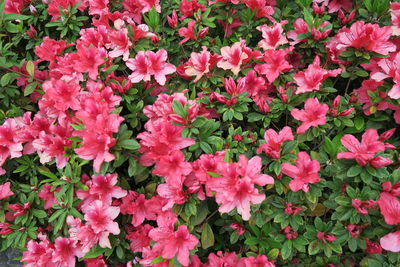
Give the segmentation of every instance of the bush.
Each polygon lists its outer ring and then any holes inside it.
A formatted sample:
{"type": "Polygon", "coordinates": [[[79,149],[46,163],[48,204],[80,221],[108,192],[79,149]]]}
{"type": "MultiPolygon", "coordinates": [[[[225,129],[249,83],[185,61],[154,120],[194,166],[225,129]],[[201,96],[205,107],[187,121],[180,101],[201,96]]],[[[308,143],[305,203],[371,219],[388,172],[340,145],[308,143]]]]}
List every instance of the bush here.
{"type": "Polygon", "coordinates": [[[3,251],[12,246],[24,252],[20,260],[29,266],[208,266],[397,266],[400,262],[400,202],[399,139],[395,133],[400,120],[400,3],[383,0],[348,1],[330,0],[214,0],[121,0],[53,0],[49,1],[7,0],[0,3],[0,121],[0,231],[3,251]]]}

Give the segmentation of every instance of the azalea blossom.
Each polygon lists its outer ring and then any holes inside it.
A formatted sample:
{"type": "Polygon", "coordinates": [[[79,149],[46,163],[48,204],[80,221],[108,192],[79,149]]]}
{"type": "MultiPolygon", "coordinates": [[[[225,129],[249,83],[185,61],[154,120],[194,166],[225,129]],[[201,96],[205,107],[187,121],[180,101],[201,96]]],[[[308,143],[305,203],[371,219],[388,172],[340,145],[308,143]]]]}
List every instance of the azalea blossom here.
{"type": "Polygon", "coordinates": [[[262,34],[263,40],[262,40],[258,43],[258,47],[262,48],[265,51],[271,49],[275,49],[281,45],[288,43],[288,41],[283,33],[283,28],[281,27],[288,23],[288,21],[281,21],[280,23],[276,23],[272,26],[269,26],[265,24],[262,25],[257,27],[256,29],[262,32],[262,34]]]}
{"type": "Polygon", "coordinates": [[[251,215],[250,212],[250,204],[259,204],[265,199],[265,195],[260,193],[254,186],[256,184],[261,186],[274,183],[274,179],[268,175],[260,173],[261,169],[261,158],[257,156],[254,157],[249,160],[243,155],[239,155],[239,162],[230,164],[223,162],[218,162],[216,173],[220,175],[219,177],[214,177],[207,181],[207,185],[210,190],[217,193],[215,195],[217,203],[222,204],[219,208],[219,212],[227,213],[236,208],[239,214],[242,216],[243,220],[249,220],[251,215]]]}
{"type": "Polygon", "coordinates": [[[291,111],[291,115],[297,120],[302,121],[302,123],[297,129],[297,134],[302,134],[306,132],[310,127],[314,127],[326,124],[326,114],[329,109],[328,105],[324,104],[319,104],[318,98],[310,98],[305,101],[304,110],[300,110],[296,108],[291,111]]]}
{"type": "Polygon", "coordinates": [[[400,252],[400,231],[396,231],[388,234],[384,236],[380,239],[380,244],[382,247],[384,249],[388,251],[395,252],[397,253],[400,252]]]}
{"type": "Polygon", "coordinates": [[[378,201],[377,202],[379,206],[381,214],[382,214],[387,224],[392,225],[400,224],[400,200],[396,197],[391,194],[386,192],[382,192],[378,201]]]}
{"type": "Polygon", "coordinates": [[[206,46],[202,46],[202,50],[200,53],[192,52],[190,58],[185,67],[185,74],[189,75],[190,76],[196,76],[196,77],[193,81],[193,82],[197,82],[198,81],[206,74],[210,72],[210,71],[218,60],[218,57],[215,55],[213,55],[208,51],[206,46]]]}
{"type": "Polygon", "coordinates": [[[315,91],[319,91],[321,85],[323,81],[329,77],[335,77],[343,71],[339,68],[334,70],[327,70],[320,67],[320,60],[319,56],[316,56],[312,64],[310,64],[306,70],[296,73],[293,77],[295,81],[299,87],[296,89],[295,94],[297,94],[315,91]]]}
{"type": "Polygon", "coordinates": [[[1,185],[0,186],[0,200],[1,200],[14,195],[14,194],[10,189],[11,182],[7,182],[1,185]]]}
{"type": "Polygon", "coordinates": [[[54,262],[57,266],[64,267],[71,267],[75,266],[76,261],[75,257],[82,257],[84,256],[80,249],[78,248],[76,244],[77,242],[68,238],[60,237],[59,237],[55,239],[54,250],[52,256],[52,262],[54,262]]]}
{"type": "Polygon", "coordinates": [[[311,160],[309,155],[305,152],[299,152],[296,161],[296,165],[292,165],[288,163],[282,163],[282,173],[294,179],[289,183],[290,189],[294,192],[301,190],[305,192],[309,192],[309,184],[314,184],[320,181],[318,174],[320,167],[320,163],[316,160],[311,160]]]}
{"type": "Polygon", "coordinates": [[[237,75],[240,71],[242,64],[243,64],[250,60],[252,56],[252,52],[250,48],[246,47],[245,42],[245,40],[239,40],[241,41],[235,43],[230,47],[226,46],[221,48],[221,54],[222,58],[221,59],[217,64],[218,67],[221,68],[225,70],[231,70],[233,74],[237,75]]]}
{"type": "Polygon", "coordinates": [[[274,82],[276,78],[278,78],[281,73],[291,70],[293,66],[288,63],[285,57],[286,57],[289,51],[287,50],[267,50],[264,52],[263,61],[266,63],[261,64],[257,64],[254,69],[260,74],[265,75],[267,79],[270,83],[274,82]]]}
{"type": "Polygon", "coordinates": [[[398,36],[400,35],[400,3],[396,2],[391,2],[390,5],[390,10],[392,26],[392,34],[398,36]]]}
{"type": "Polygon", "coordinates": [[[171,229],[165,228],[157,228],[150,230],[149,235],[156,243],[154,246],[154,249],[162,249],[161,256],[166,259],[173,259],[176,255],[178,262],[185,266],[189,265],[189,260],[190,250],[194,249],[198,243],[198,239],[194,235],[190,234],[188,230],[186,225],[180,225],[176,231],[171,231],[171,229]]]}
{"type": "Polygon", "coordinates": [[[134,59],[127,59],[126,64],[133,72],[129,77],[132,83],[137,83],[142,80],[145,81],[150,81],[150,78],[153,74],[155,79],[160,85],[164,85],[166,81],[166,75],[170,74],[176,71],[175,66],[166,62],[167,58],[167,53],[165,49],[161,49],[155,53],[151,51],[139,51],[134,59]]]}
{"type": "Polygon", "coordinates": [[[265,153],[272,158],[276,159],[280,159],[281,145],[286,141],[293,141],[294,139],[291,128],[287,126],[285,126],[278,134],[275,130],[271,129],[266,130],[265,135],[264,133],[265,144],[261,144],[257,150],[257,154],[258,153],[264,152],[265,153]]]}
{"type": "MultiPolygon", "coordinates": [[[[380,142],[378,133],[376,129],[371,128],[365,131],[360,142],[352,135],[348,134],[342,137],[341,140],[342,144],[350,151],[348,152],[342,152],[338,153],[337,158],[340,159],[355,159],[359,165],[365,166],[367,163],[375,158],[375,153],[386,150],[384,143],[381,140],[380,142]]],[[[381,160],[379,157],[378,159],[375,160],[381,160]]]]}

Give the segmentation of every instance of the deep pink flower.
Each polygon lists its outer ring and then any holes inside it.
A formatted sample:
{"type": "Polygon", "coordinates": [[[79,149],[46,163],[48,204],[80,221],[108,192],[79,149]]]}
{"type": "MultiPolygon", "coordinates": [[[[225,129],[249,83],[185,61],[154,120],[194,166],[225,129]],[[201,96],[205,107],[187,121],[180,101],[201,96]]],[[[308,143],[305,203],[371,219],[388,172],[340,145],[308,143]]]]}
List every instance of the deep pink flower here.
{"type": "Polygon", "coordinates": [[[342,144],[351,152],[342,152],[338,153],[337,158],[340,159],[356,159],[358,164],[364,166],[371,160],[375,157],[375,153],[385,150],[385,146],[383,142],[379,140],[379,136],[376,129],[371,128],[366,131],[362,136],[361,144],[353,135],[348,134],[342,137],[341,140],[342,144]]]}
{"type": "Polygon", "coordinates": [[[166,81],[166,75],[170,74],[176,71],[175,66],[166,62],[167,58],[167,53],[165,49],[161,49],[155,53],[151,51],[139,51],[134,59],[128,59],[126,62],[127,65],[133,72],[129,77],[132,83],[137,83],[142,80],[145,81],[150,81],[150,78],[153,74],[155,79],[160,85],[164,85],[166,81]]]}
{"type": "Polygon", "coordinates": [[[336,239],[336,237],[332,235],[328,235],[323,232],[318,232],[317,234],[317,238],[322,241],[325,242],[326,242],[330,243],[335,241],[336,239]]]}
{"type": "Polygon", "coordinates": [[[59,192],[61,189],[61,187],[57,187],[55,190],[51,191],[52,187],[52,185],[47,183],[43,186],[43,189],[38,193],[38,197],[42,200],[44,200],[44,209],[48,209],[52,208],[55,203],[57,203],[57,201],[54,195],[55,192],[59,192]]]}
{"type": "Polygon", "coordinates": [[[297,215],[298,214],[302,211],[304,210],[301,207],[295,206],[291,203],[289,202],[285,204],[285,207],[284,212],[289,215],[293,214],[297,215]]]}
{"type": "Polygon", "coordinates": [[[181,21],[188,17],[194,16],[192,15],[199,10],[199,9],[204,12],[206,9],[206,7],[198,2],[197,0],[183,0],[180,2],[179,9],[182,14],[182,15],[180,18],[181,21]]]}
{"type": "Polygon", "coordinates": [[[268,0],[243,0],[243,3],[251,10],[256,12],[255,16],[258,18],[262,18],[264,17],[269,19],[271,21],[275,21],[272,17],[275,11],[273,5],[271,5],[275,2],[268,0]]]}
{"type": "Polygon", "coordinates": [[[352,1],[350,0],[324,0],[325,6],[327,3],[328,7],[328,12],[331,13],[337,12],[338,10],[343,9],[346,11],[349,11],[352,6],[352,1]],[[329,1],[329,5],[328,3],[329,1]]]}
{"type": "Polygon", "coordinates": [[[380,199],[377,202],[379,206],[380,210],[381,213],[384,218],[386,223],[390,225],[393,225],[400,224],[400,200],[396,197],[391,194],[386,192],[382,192],[380,195],[380,199]]]}
{"type": "Polygon", "coordinates": [[[328,104],[319,104],[318,98],[310,98],[305,101],[304,110],[300,110],[296,108],[291,111],[291,115],[297,120],[302,121],[302,123],[297,129],[297,134],[302,134],[306,132],[310,127],[314,127],[326,124],[326,114],[329,109],[328,104]]]}
{"type": "Polygon", "coordinates": [[[388,96],[393,99],[399,99],[400,97],[400,53],[395,53],[397,54],[392,54],[392,56],[388,58],[383,58],[377,62],[378,67],[372,74],[370,78],[378,82],[380,82],[388,78],[392,78],[394,83],[392,89],[388,92],[388,96]]]}
{"type": "Polygon", "coordinates": [[[53,256],[52,256],[54,249],[54,245],[44,237],[39,234],[39,237],[42,241],[38,243],[38,242],[31,240],[28,241],[27,246],[27,250],[23,252],[21,262],[25,262],[26,266],[36,266],[51,267],[55,265],[52,261],[53,256]]]}
{"type": "Polygon", "coordinates": [[[66,41],[62,40],[59,41],[51,39],[47,36],[43,38],[43,42],[38,46],[36,46],[35,51],[36,55],[42,60],[52,62],[56,59],[58,55],[60,55],[63,50],[69,46],[66,41]]]}
{"type": "Polygon", "coordinates": [[[396,231],[388,234],[384,236],[380,239],[380,244],[382,247],[384,249],[388,251],[395,252],[400,252],[400,231],[396,231]]]}
{"type": "Polygon", "coordinates": [[[372,200],[363,201],[359,199],[352,199],[352,205],[356,210],[359,214],[367,215],[369,210],[376,207],[377,203],[376,201],[372,200]]]}
{"type": "Polygon", "coordinates": [[[297,37],[301,34],[307,33],[309,32],[307,23],[305,21],[303,18],[297,18],[293,25],[295,29],[288,32],[287,37],[292,40],[294,40],[290,42],[290,45],[295,45],[300,42],[304,42],[308,40],[303,38],[297,37]]]}
{"type": "Polygon", "coordinates": [[[154,229],[154,227],[148,224],[144,224],[137,227],[133,230],[128,230],[128,234],[127,234],[126,238],[131,241],[130,246],[131,250],[134,252],[142,252],[144,248],[149,247],[150,245],[151,239],[149,235],[150,230],[154,229]]]}
{"type": "Polygon", "coordinates": [[[234,230],[236,230],[237,235],[239,235],[239,236],[244,234],[245,230],[245,228],[241,225],[238,223],[231,223],[229,227],[234,230]]]}
{"type": "Polygon", "coordinates": [[[284,232],[286,238],[289,239],[296,239],[298,236],[298,232],[291,228],[291,226],[286,226],[283,231],[283,234],[284,232]]]}
{"type": "Polygon", "coordinates": [[[178,21],[178,17],[175,9],[172,13],[171,16],[167,16],[168,25],[172,28],[173,28],[173,29],[177,27],[178,21]]]}
{"type": "Polygon", "coordinates": [[[63,237],[59,237],[55,239],[54,250],[52,254],[52,261],[56,266],[65,267],[74,267],[76,261],[75,257],[81,257],[84,255],[81,251],[77,246],[75,241],[68,238],[63,237]]]}
{"type": "Polygon", "coordinates": [[[170,152],[169,154],[163,157],[157,162],[155,167],[152,173],[161,176],[165,177],[167,183],[174,181],[179,177],[188,175],[192,170],[191,164],[185,161],[184,154],[179,150],[175,150],[170,152]]]}
{"type": "Polygon", "coordinates": [[[110,43],[105,46],[109,49],[114,49],[108,53],[109,57],[114,58],[116,58],[122,55],[124,61],[128,60],[129,56],[129,50],[132,45],[132,44],[129,39],[128,34],[128,29],[126,28],[122,28],[121,30],[115,31],[110,32],[108,38],[109,36],[110,43]]]}
{"type": "Polygon", "coordinates": [[[264,135],[265,144],[261,144],[257,150],[257,153],[265,152],[267,155],[275,159],[279,159],[280,158],[281,146],[285,141],[290,141],[294,140],[294,136],[293,138],[291,127],[285,126],[278,134],[275,130],[271,129],[266,130],[265,134],[264,135]]]}
{"type": "Polygon", "coordinates": [[[283,30],[282,26],[288,23],[288,21],[282,21],[279,23],[274,23],[273,27],[266,24],[259,26],[256,29],[262,32],[262,34],[263,40],[262,40],[258,43],[258,47],[262,48],[264,51],[266,50],[279,48],[278,47],[287,43],[289,42],[283,34],[283,30]]]}
{"type": "Polygon", "coordinates": [[[0,186],[0,200],[1,200],[14,195],[14,194],[10,189],[11,182],[7,182],[1,185],[0,186]]]}
{"type": "Polygon", "coordinates": [[[287,50],[275,50],[269,49],[269,50],[264,51],[263,61],[266,63],[261,64],[257,64],[254,69],[260,74],[265,75],[267,79],[270,83],[274,82],[276,78],[278,78],[281,73],[291,70],[293,66],[289,64],[285,57],[286,57],[289,51],[287,50]]]}
{"type": "Polygon", "coordinates": [[[78,58],[75,61],[74,67],[76,71],[81,72],[87,72],[91,80],[96,80],[99,72],[97,68],[105,62],[104,58],[108,55],[104,48],[97,48],[93,46],[87,47],[83,45],[77,45],[77,54],[78,58]]]}
{"type": "Polygon", "coordinates": [[[369,254],[382,254],[382,248],[380,244],[378,243],[373,242],[367,238],[364,238],[364,239],[366,243],[366,247],[365,252],[369,254]]]}
{"type": "Polygon", "coordinates": [[[294,179],[289,183],[290,189],[294,192],[301,190],[308,193],[309,188],[309,184],[313,184],[319,182],[320,180],[318,173],[320,169],[320,163],[316,160],[311,160],[309,155],[305,152],[299,152],[297,156],[296,165],[292,165],[288,163],[282,163],[282,173],[294,179]]]}
{"type": "Polygon", "coordinates": [[[194,249],[198,243],[197,238],[189,232],[186,225],[180,225],[175,232],[170,229],[166,228],[157,228],[153,229],[149,232],[149,236],[155,241],[157,242],[154,246],[155,249],[160,248],[162,251],[161,256],[165,259],[171,259],[177,256],[177,259],[182,265],[187,266],[189,263],[190,250],[194,249]]]}
{"type": "Polygon", "coordinates": [[[340,68],[333,70],[327,70],[320,67],[320,60],[319,56],[316,56],[312,64],[310,64],[306,70],[296,73],[293,77],[295,81],[299,87],[296,90],[295,94],[297,94],[315,91],[319,91],[321,85],[323,81],[329,77],[335,77],[342,72],[340,68]]]}
{"type": "Polygon", "coordinates": [[[81,88],[78,83],[74,82],[75,81],[66,82],[62,80],[50,79],[52,80],[45,81],[42,86],[43,90],[45,91],[45,95],[43,97],[48,99],[54,102],[54,107],[60,111],[63,112],[70,108],[70,109],[74,110],[78,110],[80,108],[80,104],[78,99],[79,93],[80,95],[81,88]]]}

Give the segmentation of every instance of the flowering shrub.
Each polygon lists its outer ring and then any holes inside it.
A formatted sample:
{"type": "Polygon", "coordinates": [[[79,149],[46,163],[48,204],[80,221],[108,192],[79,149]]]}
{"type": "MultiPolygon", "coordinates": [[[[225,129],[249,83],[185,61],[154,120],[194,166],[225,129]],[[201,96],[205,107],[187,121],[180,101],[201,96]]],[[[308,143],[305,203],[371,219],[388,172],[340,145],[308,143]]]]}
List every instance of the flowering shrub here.
{"type": "Polygon", "coordinates": [[[398,132],[400,117],[400,3],[383,0],[214,0],[82,0],[7,0],[0,3],[0,202],[1,251],[11,247],[22,251],[21,261],[27,266],[211,266],[398,266],[400,262],[400,165],[398,132]]]}

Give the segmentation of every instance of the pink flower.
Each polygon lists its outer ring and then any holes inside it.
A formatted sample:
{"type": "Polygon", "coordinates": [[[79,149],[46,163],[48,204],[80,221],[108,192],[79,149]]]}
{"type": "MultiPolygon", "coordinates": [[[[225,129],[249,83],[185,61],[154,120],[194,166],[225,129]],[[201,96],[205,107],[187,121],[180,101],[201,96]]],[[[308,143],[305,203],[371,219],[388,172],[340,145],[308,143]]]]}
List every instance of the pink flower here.
{"type": "Polygon", "coordinates": [[[400,231],[396,231],[388,234],[384,236],[380,239],[380,244],[382,247],[384,249],[388,251],[395,252],[400,252],[400,231]]]}
{"type": "Polygon", "coordinates": [[[186,225],[180,225],[174,233],[171,229],[161,228],[157,228],[153,229],[149,232],[149,236],[155,241],[158,242],[154,245],[154,249],[158,249],[158,248],[162,250],[161,255],[164,259],[171,259],[177,256],[177,259],[182,265],[187,266],[189,263],[190,250],[194,249],[198,243],[198,239],[194,235],[190,234],[188,230],[186,225]]]}
{"type": "Polygon", "coordinates": [[[400,224],[400,200],[396,197],[391,194],[386,192],[382,192],[380,195],[380,198],[377,202],[379,206],[381,214],[382,214],[387,224],[392,225],[400,224]]]}
{"type": "Polygon", "coordinates": [[[388,78],[392,78],[394,83],[393,87],[391,89],[388,93],[388,96],[393,99],[400,99],[400,70],[399,72],[400,66],[400,53],[397,53],[392,55],[390,58],[384,58],[378,61],[377,64],[379,68],[376,69],[371,76],[371,79],[376,80],[374,81],[380,82],[388,78]]]}
{"type": "Polygon", "coordinates": [[[26,263],[26,266],[42,266],[47,267],[54,266],[54,263],[52,263],[53,253],[54,249],[54,245],[45,237],[40,234],[39,233],[39,237],[42,241],[38,243],[30,239],[27,244],[27,250],[23,252],[21,261],[26,263]]]}
{"type": "Polygon", "coordinates": [[[286,57],[289,51],[287,50],[273,50],[269,49],[264,52],[263,61],[266,63],[262,64],[257,64],[254,69],[260,74],[265,75],[269,82],[273,83],[277,77],[278,78],[281,73],[291,70],[294,67],[288,63],[285,57],[286,57]]]}
{"type": "Polygon", "coordinates": [[[368,214],[368,210],[376,207],[377,203],[376,201],[372,200],[363,201],[359,199],[352,199],[352,205],[356,210],[359,214],[367,215],[368,214]]]}
{"type": "Polygon", "coordinates": [[[378,24],[365,23],[364,21],[358,21],[351,25],[350,29],[344,28],[333,38],[333,42],[338,41],[337,47],[340,51],[344,51],[346,48],[351,47],[355,48],[359,50],[375,52],[383,55],[387,55],[391,52],[394,52],[396,50],[396,46],[389,40],[392,34],[392,30],[390,26],[379,27],[378,24]]]}
{"type": "Polygon", "coordinates": [[[109,232],[116,235],[120,233],[120,231],[118,223],[113,221],[118,215],[120,211],[119,207],[107,206],[109,205],[105,204],[100,200],[96,200],[91,203],[90,208],[85,214],[84,217],[87,222],[91,227],[96,234],[103,232],[109,232]]]}
{"type": "Polygon", "coordinates": [[[93,46],[87,47],[83,45],[77,44],[77,54],[78,58],[75,61],[74,67],[76,71],[81,72],[88,72],[89,78],[95,81],[98,75],[98,67],[104,63],[105,63],[104,57],[106,57],[107,53],[104,48],[97,48],[93,46]]]}
{"type": "Polygon", "coordinates": [[[116,58],[122,55],[124,61],[128,60],[129,56],[129,49],[132,45],[132,44],[129,39],[128,34],[128,28],[124,28],[117,31],[113,31],[109,33],[110,43],[105,46],[109,49],[114,49],[108,53],[109,57],[114,58],[116,58]]]}
{"type": "Polygon", "coordinates": [[[105,203],[111,204],[112,198],[121,198],[127,195],[127,192],[116,185],[118,181],[117,174],[105,174],[107,175],[102,175],[92,176],[92,183],[89,190],[89,194],[93,195],[97,195],[99,200],[103,201],[105,203]]]}
{"type": "Polygon", "coordinates": [[[296,239],[298,236],[298,232],[295,230],[290,227],[292,226],[286,226],[283,231],[283,234],[284,232],[286,238],[290,240],[291,239],[296,239]]]}
{"type": "Polygon", "coordinates": [[[319,56],[316,56],[312,64],[310,64],[306,70],[296,73],[293,77],[295,81],[299,87],[296,90],[295,94],[297,94],[315,91],[319,91],[321,85],[323,81],[329,77],[335,77],[342,72],[340,68],[333,70],[327,70],[320,67],[320,60],[319,56]]]}
{"type": "Polygon", "coordinates": [[[238,213],[242,216],[243,220],[249,220],[251,215],[250,212],[250,204],[260,204],[265,199],[265,195],[258,192],[254,185],[256,184],[262,186],[269,184],[273,184],[275,180],[270,176],[265,174],[261,174],[261,158],[257,156],[254,157],[249,160],[244,155],[240,155],[239,162],[230,164],[223,162],[219,162],[215,171],[221,177],[214,177],[207,182],[207,186],[211,191],[216,192],[216,202],[220,204],[219,211],[223,213],[227,213],[236,208],[238,213]]]}
{"type": "Polygon", "coordinates": [[[333,13],[339,11],[340,9],[344,9],[345,11],[349,11],[352,6],[352,1],[346,0],[324,0],[324,2],[326,5],[329,1],[328,7],[328,11],[329,13],[333,13]]]}
{"type": "Polygon", "coordinates": [[[268,260],[267,256],[260,254],[262,255],[257,255],[256,257],[250,256],[248,257],[244,257],[239,260],[238,267],[275,267],[275,265],[271,262],[268,260]]]}
{"type": "Polygon", "coordinates": [[[179,9],[182,14],[183,14],[180,18],[181,21],[188,17],[194,16],[192,15],[199,10],[199,9],[204,12],[206,9],[205,5],[199,4],[197,0],[183,0],[180,2],[179,9]]]}
{"type": "Polygon", "coordinates": [[[375,153],[385,150],[385,146],[383,142],[379,140],[379,136],[376,129],[371,128],[366,131],[362,136],[361,144],[353,135],[348,134],[342,137],[341,140],[342,144],[351,152],[342,152],[338,153],[337,158],[340,159],[355,159],[359,165],[365,166],[367,163],[375,157],[375,153]]]}
{"type": "Polygon", "coordinates": [[[283,34],[283,30],[282,26],[288,23],[287,21],[283,21],[280,23],[274,23],[273,27],[266,24],[259,26],[256,29],[262,32],[262,34],[263,40],[262,40],[258,43],[258,47],[262,48],[265,51],[271,49],[275,49],[281,45],[288,43],[288,41],[284,35],[283,34]]]}
{"type": "Polygon", "coordinates": [[[60,55],[63,50],[69,46],[66,41],[62,40],[59,41],[51,39],[47,36],[43,38],[43,42],[38,46],[36,46],[35,51],[36,55],[42,60],[48,61],[51,62],[55,61],[58,55],[60,55]]]}
{"type": "Polygon", "coordinates": [[[282,173],[294,179],[289,183],[290,189],[294,192],[301,190],[305,192],[309,191],[309,184],[314,184],[320,181],[318,174],[320,167],[320,163],[316,160],[311,160],[309,155],[305,152],[299,152],[297,156],[296,164],[295,166],[288,163],[282,163],[282,173]]]}
{"type": "Polygon", "coordinates": [[[326,242],[330,243],[335,241],[336,239],[336,237],[332,235],[325,234],[324,232],[318,232],[317,234],[317,238],[322,241],[325,242],[326,242]]]}
{"type": "Polygon", "coordinates": [[[155,79],[160,85],[165,85],[166,79],[166,75],[170,74],[176,71],[175,66],[166,62],[167,58],[167,52],[164,48],[155,53],[151,51],[139,51],[134,59],[128,59],[126,62],[127,65],[133,72],[129,77],[132,83],[137,83],[142,80],[145,81],[150,81],[150,78],[153,74],[155,79]]]}
{"type": "Polygon", "coordinates": [[[173,29],[177,27],[178,21],[178,17],[175,9],[172,13],[171,16],[167,16],[168,25],[172,28],[173,28],[173,29]]]}
{"type": "Polygon", "coordinates": [[[302,123],[297,129],[297,134],[302,134],[306,132],[310,127],[314,127],[326,124],[326,114],[329,108],[327,104],[319,104],[318,98],[310,98],[305,101],[304,110],[294,109],[291,111],[291,115],[297,120],[302,121],[302,123]]]}
{"type": "Polygon", "coordinates": [[[76,246],[76,241],[70,240],[72,239],[61,237],[59,237],[55,239],[54,250],[52,254],[52,262],[54,262],[57,266],[64,267],[74,267],[75,265],[76,259],[75,261],[75,256],[80,257],[84,256],[80,249],[76,246]]]}
{"type": "Polygon", "coordinates": [[[295,206],[291,203],[289,202],[285,204],[285,207],[284,212],[289,215],[293,214],[297,215],[298,214],[302,211],[304,210],[300,207],[295,206]]]}
{"type": "Polygon", "coordinates": [[[81,88],[75,81],[66,82],[62,80],[50,79],[52,80],[45,81],[42,86],[45,93],[43,97],[49,100],[54,102],[54,107],[59,111],[63,112],[70,108],[73,110],[77,110],[81,107],[78,98],[81,88]]]}
{"type": "Polygon", "coordinates": [[[44,209],[48,209],[52,208],[55,203],[57,203],[57,201],[54,195],[54,192],[59,192],[61,189],[61,187],[56,188],[55,190],[51,191],[52,185],[51,185],[47,183],[43,186],[43,189],[38,193],[38,197],[42,200],[44,200],[44,209]]]}
{"type": "Polygon", "coordinates": [[[230,70],[236,75],[238,74],[240,70],[243,63],[247,61],[244,60],[250,60],[251,54],[251,49],[245,46],[245,40],[241,40],[241,41],[235,43],[230,47],[226,46],[221,48],[221,54],[222,58],[217,64],[218,67],[223,69],[226,70],[230,70]]]}
{"type": "Polygon", "coordinates": [[[281,145],[286,141],[290,141],[294,140],[294,136],[293,138],[291,127],[285,126],[278,134],[274,129],[269,129],[264,133],[265,144],[261,144],[257,150],[257,154],[258,153],[264,152],[265,153],[272,158],[276,159],[280,159],[281,145]]]}
{"type": "Polygon", "coordinates": [[[4,124],[0,126],[0,176],[1,175],[5,174],[5,170],[1,168],[1,167],[5,162],[7,158],[17,158],[22,156],[22,152],[23,148],[22,143],[23,142],[17,141],[17,136],[16,134],[19,129],[15,119],[7,119],[4,124]]]}
{"type": "Polygon", "coordinates": [[[300,18],[297,18],[293,25],[295,29],[288,32],[287,37],[292,40],[295,40],[290,42],[290,45],[295,45],[300,42],[304,42],[308,40],[306,39],[299,39],[298,35],[299,36],[301,34],[307,33],[309,32],[307,23],[306,23],[304,19],[300,18]]]}
{"type": "Polygon", "coordinates": [[[396,2],[391,2],[390,5],[390,10],[392,26],[393,35],[399,36],[400,34],[400,3],[396,2]]]}
{"type": "Polygon", "coordinates": [[[180,28],[178,32],[181,37],[184,37],[184,39],[178,43],[181,45],[188,41],[189,40],[193,39],[196,40],[201,38],[205,36],[208,32],[209,27],[205,27],[198,31],[198,33],[196,37],[195,32],[196,21],[191,20],[191,21],[188,22],[188,27],[184,27],[180,28]]]}
{"type": "Polygon", "coordinates": [[[210,71],[214,66],[217,61],[218,57],[214,55],[213,55],[208,51],[206,46],[202,46],[202,50],[200,53],[192,52],[190,58],[185,67],[185,74],[191,76],[196,76],[196,77],[193,81],[193,82],[197,82],[198,81],[206,74],[210,72],[210,71]]]}
{"type": "Polygon", "coordinates": [[[7,182],[1,185],[0,186],[0,200],[1,200],[14,195],[14,194],[10,189],[11,182],[7,182]]]}
{"type": "Polygon", "coordinates": [[[274,1],[266,0],[243,0],[243,3],[251,10],[256,12],[255,16],[258,18],[263,18],[263,17],[267,18],[272,21],[275,21],[272,17],[275,11],[273,5],[271,4],[275,2],[274,1]]]}
{"type": "Polygon", "coordinates": [[[83,145],[80,147],[74,150],[80,158],[87,160],[94,160],[93,166],[95,171],[99,172],[102,164],[104,161],[107,162],[114,160],[115,156],[108,151],[116,144],[116,140],[108,135],[104,134],[95,134],[87,132],[83,137],[83,145]]]}
{"type": "Polygon", "coordinates": [[[192,170],[191,164],[185,161],[184,154],[180,150],[176,150],[169,153],[169,154],[163,157],[157,162],[155,167],[152,173],[161,176],[165,176],[167,183],[169,181],[173,181],[179,177],[188,175],[192,170]]]}

